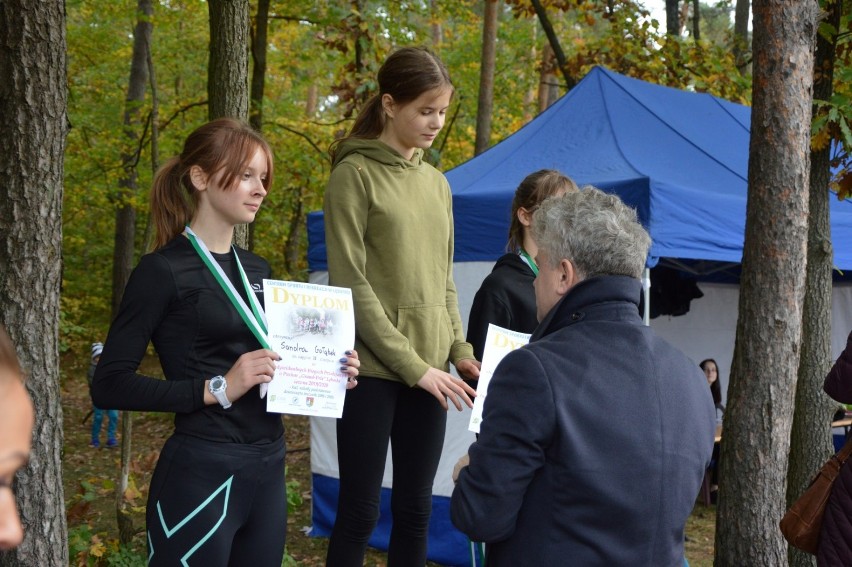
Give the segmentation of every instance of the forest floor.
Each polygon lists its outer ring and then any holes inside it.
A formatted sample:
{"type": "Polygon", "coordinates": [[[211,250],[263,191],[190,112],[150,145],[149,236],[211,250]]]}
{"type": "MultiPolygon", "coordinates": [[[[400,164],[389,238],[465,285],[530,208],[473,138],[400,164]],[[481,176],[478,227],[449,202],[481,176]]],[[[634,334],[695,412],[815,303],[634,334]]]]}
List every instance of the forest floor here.
{"type": "MultiPolygon", "coordinates": [[[[144,513],[148,484],[161,448],[173,429],[171,414],[133,413],[130,486],[123,497],[131,504],[133,524],[137,532],[130,546],[119,547],[115,507],[115,486],[120,470],[120,449],[105,449],[106,422],[101,435],[101,448],[90,448],[91,417],[82,422],[92,408],[85,379],[88,361],[77,362],[63,357],[61,390],[64,421],[63,477],[69,532],[69,553],[71,566],[119,565],[129,567],[145,565],[144,513]]],[[[286,457],[288,490],[300,495],[301,499],[291,497],[291,512],[288,516],[287,552],[292,559],[283,564],[316,567],[323,566],[328,539],[307,536],[311,523],[310,433],[308,417],[286,415],[285,420],[287,451],[286,457]]],[[[687,524],[686,556],[691,567],[712,567],[715,526],[715,507],[706,507],[698,502],[687,524]]],[[[370,549],[365,563],[366,567],[385,567],[386,553],[370,549]]],[[[147,360],[143,365],[153,375],[160,373],[156,360],[147,360]]]]}

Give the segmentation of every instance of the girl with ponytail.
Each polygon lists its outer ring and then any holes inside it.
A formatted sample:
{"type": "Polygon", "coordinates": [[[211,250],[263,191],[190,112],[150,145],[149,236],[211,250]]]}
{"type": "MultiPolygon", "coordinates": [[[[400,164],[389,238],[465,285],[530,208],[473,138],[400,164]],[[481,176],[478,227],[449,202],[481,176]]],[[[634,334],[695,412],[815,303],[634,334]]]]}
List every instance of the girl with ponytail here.
{"type": "MultiPolygon", "coordinates": [[[[129,278],[117,316],[113,321],[91,386],[95,405],[133,411],[174,412],[174,433],[163,446],[150,486],[146,513],[149,566],[189,564],[210,566],[249,565],[256,567],[280,567],[284,551],[287,509],[284,472],[284,433],[281,415],[266,412],[259,386],[271,381],[279,355],[271,350],[257,320],[262,310],[262,279],[272,277],[266,260],[231,244],[235,226],[253,221],[270,187],[273,173],[273,155],[266,141],[247,125],[235,119],[217,119],[191,132],[180,155],[167,162],[154,178],[150,206],[157,233],[154,252],[144,256],[129,278]],[[149,342],[154,344],[166,380],[160,380],[138,372],[149,342]]],[[[357,355],[350,353],[340,371],[352,380],[357,374],[357,355]]]]}
{"type": "Polygon", "coordinates": [[[459,411],[464,404],[472,407],[473,389],[449,373],[450,362],[465,378],[478,378],[479,365],[464,338],[453,277],[453,226],[451,193],[445,177],[422,158],[443,126],[454,89],[446,69],[438,57],[424,48],[401,48],[390,55],[378,72],[379,91],[362,109],[348,135],[332,146],[333,166],[324,202],[329,279],[332,285],[352,288],[355,309],[356,346],[361,356],[360,386],[347,394],[342,417],[336,424],[340,485],[338,508],[327,556],[328,567],[361,567],[366,546],[378,519],[381,487],[389,439],[393,456],[392,523],[387,566],[425,565],[432,487],[443,445],[449,400],[459,411]]]}

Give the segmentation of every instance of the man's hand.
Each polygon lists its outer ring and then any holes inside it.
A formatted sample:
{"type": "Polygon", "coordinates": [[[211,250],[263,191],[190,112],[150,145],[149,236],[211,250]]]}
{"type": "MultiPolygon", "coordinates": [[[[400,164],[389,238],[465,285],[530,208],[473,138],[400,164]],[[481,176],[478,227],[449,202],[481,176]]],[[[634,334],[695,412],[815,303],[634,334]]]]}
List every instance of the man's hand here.
{"type": "Polygon", "coordinates": [[[469,454],[467,453],[461,457],[455,465],[453,470],[452,477],[454,483],[457,483],[459,474],[463,468],[469,465],[469,454]]]}

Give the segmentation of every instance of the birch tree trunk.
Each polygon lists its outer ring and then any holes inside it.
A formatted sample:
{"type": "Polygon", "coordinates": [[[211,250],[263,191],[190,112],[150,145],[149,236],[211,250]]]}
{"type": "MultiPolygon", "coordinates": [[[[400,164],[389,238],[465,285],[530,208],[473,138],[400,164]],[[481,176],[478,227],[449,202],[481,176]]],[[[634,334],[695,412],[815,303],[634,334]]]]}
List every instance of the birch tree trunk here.
{"type": "Polygon", "coordinates": [[[720,458],[720,487],[715,546],[715,563],[718,567],[749,565],[782,565],[787,562],[786,544],[777,525],[785,510],[786,479],[795,388],[801,342],[802,312],[805,284],[813,63],[817,9],[816,2],[805,0],[757,0],[754,5],[754,79],[748,178],[749,184],[737,330],[720,458]]]}
{"type": "Polygon", "coordinates": [[[15,344],[36,413],[30,462],[17,476],[14,491],[26,533],[19,548],[0,554],[1,566],[62,566],[68,564],[67,533],[61,467],[63,428],[59,380],[58,343],[62,229],[63,161],[68,123],[67,117],[65,7],[63,0],[3,0],[0,4],[0,319],[15,344]]]}

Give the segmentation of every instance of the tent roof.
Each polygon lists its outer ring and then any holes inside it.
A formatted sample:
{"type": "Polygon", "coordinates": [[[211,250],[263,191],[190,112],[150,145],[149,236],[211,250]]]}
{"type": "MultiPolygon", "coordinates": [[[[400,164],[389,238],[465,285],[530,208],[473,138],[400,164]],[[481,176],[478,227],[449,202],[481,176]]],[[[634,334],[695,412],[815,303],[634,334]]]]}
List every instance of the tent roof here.
{"type": "MultiPolygon", "coordinates": [[[[653,238],[651,256],[729,262],[741,262],[745,222],[749,144],[750,108],[712,96],[652,84],[595,67],[574,89],[521,129],[483,153],[446,173],[453,191],[457,260],[493,260],[500,254],[506,242],[511,199],[518,184],[529,173],[546,167],[561,170],[582,185],[592,185],[617,194],[635,209],[653,238]]],[[[841,202],[832,196],[831,209],[834,242],[849,242],[852,235],[852,202],[841,202]]],[[[852,268],[852,246],[835,246],[835,264],[841,268],[852,268]]]]}
{"type": "MultiPolygon", "coordinates": [[[[506,243],[511,203],[516,187],[527,174],[543,168],[559,169],[582,185],[592,185],[616,194],[638,211],[639,217],[652,236],[650,266],[659,258],[736,263],[741,262],[746,208],[750,118],[751,108],[708,95],[647,83],[596,66],[571,91],[522,128],[493,147],[446,173],[453,193],[456,261],[492,261],[502,254],[506,243]]],[[[852,270],[852,245],[838,245],[852,241],[852,201],[839,201],[832,195],[830,201],[835,266],[852,270]]],[[[324,243],[321,213],[308,215],[311,270],[324,269],[324,243]]]]}

